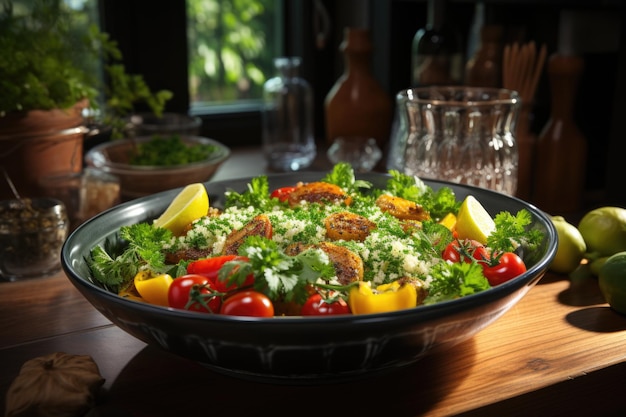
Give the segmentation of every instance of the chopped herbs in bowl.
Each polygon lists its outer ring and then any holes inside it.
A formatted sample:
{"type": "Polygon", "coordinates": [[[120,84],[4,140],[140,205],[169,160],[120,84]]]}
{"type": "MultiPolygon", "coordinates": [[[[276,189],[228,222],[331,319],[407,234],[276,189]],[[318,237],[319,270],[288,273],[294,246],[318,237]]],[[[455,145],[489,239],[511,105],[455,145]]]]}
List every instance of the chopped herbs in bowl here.
{"type": "Polygon", "coordinates": [[[154,135],[151,140],[138,143],[132,154],[130,161],[130,165],[153,166],[169,166],[184,165],[210,159],[214,154],[218,154],[221,150],[216,144],[198,142],[194,143],[184,142],[179,135],[165,136],[154,135]]]}
{"type": "Polygon", "coordinates": [[[87,165],[116,176],[120,179],[121,199],[125,201],[182,186],[190,183],[209,181],[222,164],[230,155],[230,149],[218,141],[209,138],[197,136],[174,135],[170,136],[151,136],[137,137],[133,139],[115,140],[96,146],[87,152],[85,159],[87,165]]]}

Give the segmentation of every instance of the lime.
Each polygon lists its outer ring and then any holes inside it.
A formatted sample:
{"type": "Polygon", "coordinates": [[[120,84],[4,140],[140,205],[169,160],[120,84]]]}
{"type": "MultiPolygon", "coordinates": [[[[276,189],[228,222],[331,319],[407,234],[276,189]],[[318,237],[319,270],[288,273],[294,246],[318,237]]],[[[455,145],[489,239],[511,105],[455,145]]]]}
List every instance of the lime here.
{"type": "Polygon", "coordinates": [[[487,237],[495,230],[495,223],[491,216],[477,199],[469,194],[462,203],[458,212],[455,229],[460,239],[473,239],[485,245],[487,241],[487,237]]]}
{"type": "Polygon", "coordinates": [[[606,257],[601,257],[591,261],[589,263],[590,270],[593,275],[598,276],[599,276],[600,270],[601,268],[609,257],[608,256],[606,257]]]}
{"type": "Polygon", "coordinates": [[[559,273],[568,274],[572,272],[578,267],[586,252],[586,244],[579,230],[573,225],[569,223],[561,216],[555,216],[550,218],[556,229],[558,236],[558,243],[556,255],[549,267],[552,271],[559,273]]]}
{"type": "Polygon", "coordinates": [[[186,227],[195,220],[207,215],[209,207],[209,199],[204,185],[200,183],[195,183],[186,186],[183,190],[180,191],[162,215],[153,222],[154,227],[162,227],[170,230],[176,236],[182,235],[186,227]]]}
{"type": "Polygon", "coordinates": [[[622,251],[610,256],[601,267],[598,279],[600,289],[605,299],[614,310],[622,314],[626,314],[626,251],[622,251]]]}
{"type": "Polygon", "coordinates": [[[602,207],[593,210],[584,215],[579,224],[578,228],[586,243],[588,252],[592,254],[596,257],[609,256],[619,252],[626,251],[626,209],[618,207],[602,207]]]}

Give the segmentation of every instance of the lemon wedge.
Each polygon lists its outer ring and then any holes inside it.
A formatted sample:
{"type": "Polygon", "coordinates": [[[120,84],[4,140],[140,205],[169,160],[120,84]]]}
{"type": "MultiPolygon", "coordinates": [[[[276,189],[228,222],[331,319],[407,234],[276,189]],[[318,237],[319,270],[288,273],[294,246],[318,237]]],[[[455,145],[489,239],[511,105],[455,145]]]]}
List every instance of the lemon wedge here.
{"type": "Polygon", "coordinates": [[[200,183],[194,183],[188,185],[182,190],[177,195],[160,217],[155,220],[153,224],[156,227],[161,227],[170,230],[174,235],[179,236],[183,234],[184,230],[189,224],[207,214],[209,209],[209,199],[204,185],[200,183]]]}
{"type": "Polygon", "coordinates": [[[485,245],[487,241],[487,237],[495,230],[495,224],[493,219],[490,215],[477,199],[471,195],[468,195],[461,205],[458,214],[455,229],[460,239],[473,239],[485,245]]]}

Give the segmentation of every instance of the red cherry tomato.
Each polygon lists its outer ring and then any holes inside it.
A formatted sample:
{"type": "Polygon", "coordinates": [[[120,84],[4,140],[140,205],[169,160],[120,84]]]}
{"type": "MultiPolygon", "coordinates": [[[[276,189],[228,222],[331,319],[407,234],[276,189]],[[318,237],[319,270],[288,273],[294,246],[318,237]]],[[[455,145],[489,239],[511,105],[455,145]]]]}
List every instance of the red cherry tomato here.
{"type": "Polygon", "coordinates": [[[287,201],[289,194],[295,190],[297,188],[294,186],[285,186],[287,187],[282,187],[275,190],[270,194],[270,197],[279,199],[281,201],[287,201]]]}
{"type": "Polygon", "coordinates": [[[332,315],[351,314],[350,308],[344,299],[341,298],[333,299],[330,303],[322,298],[321,294],[314,294],[309,297],[303,306],[300,314],[304,316],[317,315],[332,315]]]}
{"type": "Polygon", "coordinates": [[[212,284],[213,288],[220,292],[226,292],[241,288],[247,287],[252,285],[254,281],[254,277],[252,273],[246,277],[245,282],[240,285],[234,283],[230,284],[217,278],[219,271],[225,263],[232,261],[248,261],[247,257],[232,255],[223,255],[210,258],[202,259],[191,262],[187,267],[187,274],[197,274],[202,275],[208,278],[212,284]]]}
{"type": "Polygon", "coordinates": [[[247,290],[237,292],[225,299],[220,310],[220,314],[239,316],[266,317],[274,317],[274,307],[270,299],[265,295],[256,291],[247,290]]]}
{"type": "Polygon", "coordinates": [[[495,286],[514,278],[524,273],[527,269],[522,259],[516,254],[512,252],[506,252],[501,255],[491,260],[488,264],[484,264],[483,267],[484,274],[491,286],[495,286]]]}
{"type": "Polygon", "coordinates": [[[222,302],[221,295],[212,285],[210,279],[202,275],[194,274],[189,274],[174,279],[169,288],[168,293],[168,303],[170,307],[180,309],[209,313],[219,313],[222,302]]]}
{"type": "Polygon", "coordinates": [[[478,241],[466,239],[462,240],[456,239],[447,245],[442,254],[443,259],[454,263],[462,261],[468,263],[472,262],[472,259],[479,261],[484,265],[483,261],[489,260],[489,251],[478,241]]]}

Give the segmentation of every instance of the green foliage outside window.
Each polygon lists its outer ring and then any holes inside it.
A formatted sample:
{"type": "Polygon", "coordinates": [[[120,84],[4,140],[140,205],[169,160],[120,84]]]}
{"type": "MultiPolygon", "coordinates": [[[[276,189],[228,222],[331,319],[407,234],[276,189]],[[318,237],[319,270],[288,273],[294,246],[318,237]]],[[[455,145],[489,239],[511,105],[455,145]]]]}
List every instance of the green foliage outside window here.
{"type": "Polygon", "coordinates": [[[264,81],[274,75],[273,59],[280,54],[279,41],[282,31],[281,0],[187,0],[188,16],[189,74],[191,102],[208,102],[214,104],[251,99],[261,99],[264,81]]]}

